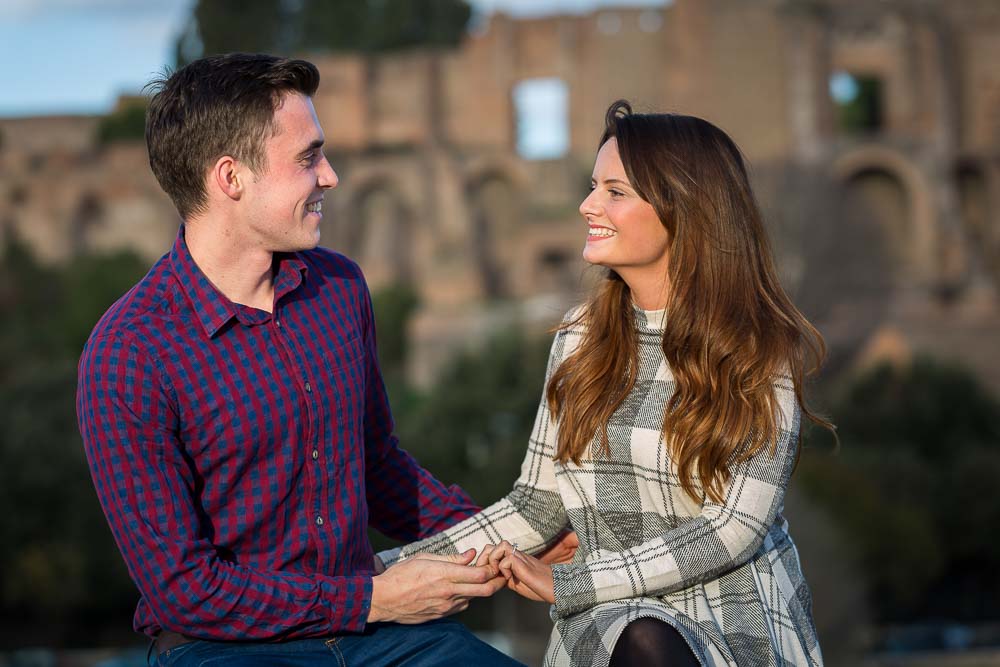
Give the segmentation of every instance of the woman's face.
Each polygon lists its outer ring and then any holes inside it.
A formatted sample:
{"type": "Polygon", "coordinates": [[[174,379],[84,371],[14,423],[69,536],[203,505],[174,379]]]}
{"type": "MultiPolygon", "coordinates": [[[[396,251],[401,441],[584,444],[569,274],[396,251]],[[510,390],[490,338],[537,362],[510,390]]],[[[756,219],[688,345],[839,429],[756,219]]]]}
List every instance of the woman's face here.
{"type": "Polygon", "coordinates": [[[583,256],[587,262],[604,266],[614,270],[634,289],[638,284],[663,283],[667,276],[668,256],[668,233],[651,205],[639,197],[628,181],[615,138],[611,138],[599,150],[593,171],[591,194],[580,204],[580,211],[588,223],[588,234],[583,256]]]}

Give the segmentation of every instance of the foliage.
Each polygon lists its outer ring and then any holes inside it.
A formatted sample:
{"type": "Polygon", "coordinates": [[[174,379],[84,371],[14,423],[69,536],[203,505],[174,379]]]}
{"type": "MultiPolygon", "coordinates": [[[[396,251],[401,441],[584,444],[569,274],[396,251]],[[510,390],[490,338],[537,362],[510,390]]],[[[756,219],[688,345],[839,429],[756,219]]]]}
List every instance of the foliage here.
{"type": "Polygon", "coordinates": [[[97,141],[99,145],[106,145],[117,142],[131,142],[144,140],[145,126],[145,117],[146,109],[144,104],[130,103],[100,119],[97,128],[97,141]]]}
{"type": "MultiPolygon", "coordinates": [[[[81,257],[62,267],[41,266],[14,238],[0,258],[0,423],[0,507],[16,509],[0,514],[0,622],[0,642],[68,644],[116,631],[126,636],[136,597],[97,502],[76,427],[74,397],[77,356],[97,317],[144,272],[144,264],[131,254],[81,257]]],[[[843,445],[837,456],[804,456],[796,476],[801,489],[826,508],[842,530],[866,575],[876,621],[893,623],[947,619],[965,621],[996,618],[995,600],[1000,598],[1000,541],[993,539],[991,526],[1000,525],[1000,496],[994,492],[1000,473],[1000,406],[964,371],[919,358],[908,368],[879,367],[854,380],[830,400],[843,445]]],[[[397,286],[374,294],[381,359],[390,380],[400,442],[445,483],[459,483],[483,506],[506,494],[516,478],[542,390],[549,336],[534,338],[512,329],[456,356],[432,387],[420,390],[403,385],[406,323],[417,304],[409,287],[397,286]]]]}
{"type": "Polygon", "coordinates": [[[74,642],[110,621],[126,630],[136,596],[111,537],[93,489],[75,419],[76,362],[87,335],[101,313],[143,273],[143,262],[128,254],[81,259],[59,269],[40,266],[16,239],[11,240],[0,260],[0,367],[0,493],[0,506],[17,510],[0,513],[0,618],[6,628],[45,628],[45,636],[18,635],[17,641],[74,642]]]}
{"type": "Polygon", "coordinates": [[[422,46],[449,47],[459,44],[471,15],[471,8],[465,0],[303,0],[299,2],[276,0],[257,0],[238,2],[234,0],[197,0],[191,20],[178,38],[175,50],[178,66],[205,55],[237,51],[274,53],[288,55],[305,51],[330,52],[380,53],[422,46]]]}
{"type": "Polygon", "coordinates": [[[988,527],[1000,525],[1000,497],[993,491],[1000,476],[1000,407],[967,372],[926,359],[918,359],[904,370],[883,364],[855,380],[835,398],[832,411],[843,446],[836,457],[804,457],[798,475],[805,491],[824,505],[852,541],[863,571],[867,572],[871,605],[880,622],[895,623],[949,619],[966,621],[996,617],[995,601],[1000,595],[1000,586],[994,574],[1000,566],[1000,545],[988,527]]]}
{"type": "Polygon", "coordinates": [[[490,339],[480,348],[463,352],[449,363],[433,387],[398,415],[398,431],[401,443],[426,467],[446,483],[459,483],[482,505],[493,502],[509,492],[517,476],[540,399],[549,345],[549,338],[534,339],[513,328],[490,339]]]}
{"type": "Polygon", "coordinates": [[[419,302],[417,294],[411,287],[399,284],[387,287],[377,291],[372,296],[373,308],[376,320],[378,353],[380,366],[387,384],[391,388],[402,387],[406,370],[407,356],[407,325],[419,302]]]}

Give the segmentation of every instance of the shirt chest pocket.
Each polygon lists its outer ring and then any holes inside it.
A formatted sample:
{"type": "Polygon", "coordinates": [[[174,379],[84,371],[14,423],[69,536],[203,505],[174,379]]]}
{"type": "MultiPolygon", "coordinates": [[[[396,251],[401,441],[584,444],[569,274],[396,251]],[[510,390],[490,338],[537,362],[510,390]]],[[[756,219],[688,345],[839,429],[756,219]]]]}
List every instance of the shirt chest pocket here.
{"type": "Polygon", "coordinates": [[[328,423],[350,430],[360,425],[363,416],[368,379],[368,368],[364,338],[358,334],[342,343],[330,344],[316,358],[318,363],[314,371],[318,386],[312,389],[319,392],[321,409],[330,411],[328,423]]]}

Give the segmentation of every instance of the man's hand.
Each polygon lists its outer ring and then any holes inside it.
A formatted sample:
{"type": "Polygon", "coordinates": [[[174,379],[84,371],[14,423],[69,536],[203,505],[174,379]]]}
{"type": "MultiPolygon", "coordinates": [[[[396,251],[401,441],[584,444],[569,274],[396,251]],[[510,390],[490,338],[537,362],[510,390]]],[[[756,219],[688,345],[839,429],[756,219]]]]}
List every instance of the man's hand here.
{"type": "Polygon", "coordinates": [[[405,624],[417,624],[437,619],[467,609],[470,598],[491,596],[506,585],[506,580],[495,565],[469,567],[476,553],[471,549],[462,554],[451,556],[421,554],[390,567],[382,574],[374,576],[371,607],[367,622],[390,621],[405,624]]]}
{"type": "Polygon", "coordinates": [[[566,530],[561,533],[556,541],[537,555],[537,559],[546,564],[550,565],[571,562],[579,545],[579,540],[576,533],[570,530],[566,530]]]}

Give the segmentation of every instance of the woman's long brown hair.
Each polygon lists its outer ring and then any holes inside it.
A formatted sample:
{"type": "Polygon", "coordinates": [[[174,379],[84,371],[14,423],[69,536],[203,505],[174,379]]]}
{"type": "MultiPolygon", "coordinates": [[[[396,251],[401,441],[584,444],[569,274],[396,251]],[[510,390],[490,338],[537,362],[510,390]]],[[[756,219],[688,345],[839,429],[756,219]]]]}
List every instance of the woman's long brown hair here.
{"type": "MultiPolygon", "coordinates": [[[[802,412],[812,421],[833,431],[832,424],[806,408],[803,395],[804,377],[819,369],[827,353],[822,336],[794,306],[779,283],[766,232],[739,149],[722,130],[699,118],[670,114],[634,114],[629,103],[621,99],[609,107],[600,146],[615,137],[628,180],[639,196],[653,207],[669,235],[668,297],[662,348],[677,385],[666,407],[663,429],[684,490],[697,501],[703,501],[694,476],[709,499],[721,503],[733,467],[776,441],[780,427],[779,412],[774,385],[780,375],[790,374],[802,412]]],[[[548,406],[559,423],[556,461],[578,463],[597,434],[601,452],[608,454],[607,422],[634,386],[638,369],[638,344],[630,287],[611,269],[576,320],[563,325],[563,329],[583,323],[585,332],[578,348],[554,372],[545,391],[548,406]]]]}

